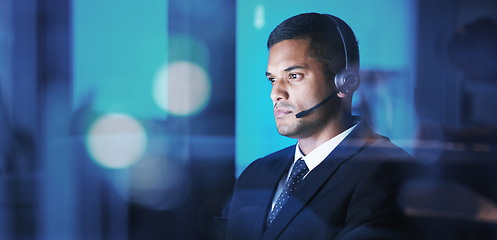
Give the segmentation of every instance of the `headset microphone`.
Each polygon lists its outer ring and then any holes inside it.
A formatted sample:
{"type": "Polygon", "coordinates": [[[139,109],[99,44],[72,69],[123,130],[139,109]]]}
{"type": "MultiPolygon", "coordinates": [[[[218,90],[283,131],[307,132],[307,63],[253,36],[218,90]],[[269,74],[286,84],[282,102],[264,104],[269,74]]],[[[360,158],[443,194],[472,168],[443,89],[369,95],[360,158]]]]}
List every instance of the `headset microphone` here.
{"type": "Polygon", "coordinates": [[[328,101],[329,100],[335,96],[340,92],[338,91],[334,92],[336,93],[330,95],[326,98],[314,106],[306,110],[300,112],[295,115],[297,119],[298,118],[301,118],[307,115],[311,112],[318,108],[328,101]]]}
{"type": "Polygon", "coordinates": [[[345,69],[338,72],[335,76],[334,81],[336,86],[338,90],[311,108],[300,112],[296,114],[296,118],[302,118],[321,106],[335,96],[340,92],[347,94],[351,94],[359,88],[360,80],[358,75],[356,72],[349,69],[349,63],[347,47],[346,43],[345,34],[343,34],[339,24],[333,15],[326,14],[335,24],[338,32],[342,41],[344,49],[345,63],[346,64],[345,69]]]}

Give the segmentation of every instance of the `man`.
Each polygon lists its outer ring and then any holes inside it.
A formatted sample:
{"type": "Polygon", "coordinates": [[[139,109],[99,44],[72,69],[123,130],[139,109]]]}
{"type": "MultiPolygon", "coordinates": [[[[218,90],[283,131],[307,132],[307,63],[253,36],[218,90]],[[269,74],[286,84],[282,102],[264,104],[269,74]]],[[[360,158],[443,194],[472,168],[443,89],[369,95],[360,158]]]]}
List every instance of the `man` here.
{"type": "Polygon", "coordinates": [[[266,75],[272,85],[271,98],[274,105],[274,115],[278,131],[281,135],[297,139],[298,143],[257,160],[245,169],[236,182],[231,202],[222,214],[226,220],[226,239],[403,239],[403,216],[397,200],[401,183],[396,166],[402,159],[411,159],[408,154],[394,145],[385,137],[373,133],[365,121],[351,115],[351,105],[352,95],[359,85],[358,69],[359,63],[358,46],[353,32],[345,22],[331,15],[308,13],[289,18],[274,29],[268,40],[269,57],[266,75]]]}

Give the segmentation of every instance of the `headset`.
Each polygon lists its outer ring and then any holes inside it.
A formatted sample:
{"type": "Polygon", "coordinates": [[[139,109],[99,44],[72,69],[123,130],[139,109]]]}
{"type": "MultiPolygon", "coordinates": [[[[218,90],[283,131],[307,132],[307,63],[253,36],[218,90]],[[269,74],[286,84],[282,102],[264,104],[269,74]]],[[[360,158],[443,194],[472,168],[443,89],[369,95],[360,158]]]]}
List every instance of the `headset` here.
{"type": "Polygon", "coordinates": [[[351,94],[356,91],[360,84],[360,80],[358,74],[354,71],[349,69],[350,64],[348,58],[347,46],[346,43],[345,36],[342,32],[340,26],[334,16],[327,14],[325,15],[332,19],[335,24],[341,38],[344,47],[345,57],[345,69],[340,70],[335,76],[334,80],[337,90],[319,103],[308,109],[300,112],[295,115],[296,118],[301,118],[308,115],[310,113],[323,105],[328,101],[334,97],[336,97],[339,92],[346,94],[351,94]]]}
{"type": "Polygon", "coordinates": [[[348,54],[346,42],[346,35],[342,31],[340,25],[333,15],[329,14],[325,14],[330,17],[335,24],[341,38],[344,47],[345,63],[346,64],[345,69],[340,70],[335,76],[334,81],[337,88],[337,91],[341,92],[345,94],[351,94],[357,90],[360,84],[360,79],[358,75],[355,71],[349,69],[350,65],[348,57],[348,54]]]}

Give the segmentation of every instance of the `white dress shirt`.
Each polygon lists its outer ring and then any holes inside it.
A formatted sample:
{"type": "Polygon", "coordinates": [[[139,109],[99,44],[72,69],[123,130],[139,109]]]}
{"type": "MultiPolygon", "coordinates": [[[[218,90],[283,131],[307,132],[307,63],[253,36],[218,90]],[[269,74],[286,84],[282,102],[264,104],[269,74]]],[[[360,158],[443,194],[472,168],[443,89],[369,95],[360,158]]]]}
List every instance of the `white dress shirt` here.
{"type": "Polygon", "coordinates": [[[357,125],[357,123],[338,135],[327,141],[322,144],[313,150],[307,155],[304,155],[301,151],[299,147],[299,143],[296,144],[294,160],[290,169],[284,177],[280,181],[272,202],[272,208],[273,208],[279,196],[283,190],[291,170],[296,161],[301,158],[304,160],[309,170],[308,174],[324,160],[346,137],[350,134],[357,125]]]}

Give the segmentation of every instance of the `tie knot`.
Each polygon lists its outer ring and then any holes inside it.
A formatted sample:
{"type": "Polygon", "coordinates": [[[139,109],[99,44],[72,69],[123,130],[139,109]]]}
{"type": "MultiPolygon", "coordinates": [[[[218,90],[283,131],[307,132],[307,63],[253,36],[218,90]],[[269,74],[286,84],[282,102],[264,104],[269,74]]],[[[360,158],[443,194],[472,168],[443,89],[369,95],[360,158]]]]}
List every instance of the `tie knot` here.
{"type": "Polygon", "coordinates": [[[301,179],[307,174],[309,170],[304,160],[300,159],[296,161],[290,174],[290,178],[295,179],[301,179]]]}

